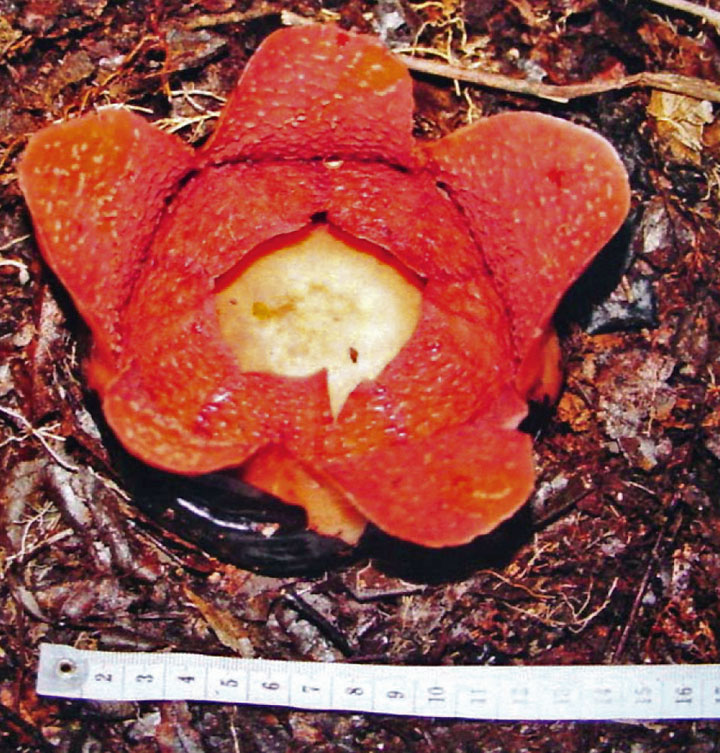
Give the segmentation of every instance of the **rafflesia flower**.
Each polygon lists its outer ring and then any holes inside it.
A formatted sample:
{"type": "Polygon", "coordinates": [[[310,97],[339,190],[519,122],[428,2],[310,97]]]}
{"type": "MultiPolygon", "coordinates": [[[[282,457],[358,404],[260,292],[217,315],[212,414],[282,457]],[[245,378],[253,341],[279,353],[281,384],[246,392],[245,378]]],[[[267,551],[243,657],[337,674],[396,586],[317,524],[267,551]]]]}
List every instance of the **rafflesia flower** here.
{"type": "Polygon", "coordinates": [[[458,545],[492,529],[522,505],[533,488],[531,440],[517,429],[529,398],[557,392],[557,350],[550,319],[561,295],[618,228],[629,208],[626,173],[611,146],[595,133],[550,116],[520,112],[489,117],[430,144],[412,138],[412,85],[407,69],[376,40],[325,25],[277,31],[251,58],[209,141],[197,151],[124,109],[106,110],[48,128],[32,137],[18,171],[44,257],[71,294],[94,337],[88,377],[100,396],[107,421],[127,449],[150,465],[185,475],[233,468],[251,482],[308,509],[311,527],[355,540],[367,519],[391,534],[426,546],[458,545]]]}

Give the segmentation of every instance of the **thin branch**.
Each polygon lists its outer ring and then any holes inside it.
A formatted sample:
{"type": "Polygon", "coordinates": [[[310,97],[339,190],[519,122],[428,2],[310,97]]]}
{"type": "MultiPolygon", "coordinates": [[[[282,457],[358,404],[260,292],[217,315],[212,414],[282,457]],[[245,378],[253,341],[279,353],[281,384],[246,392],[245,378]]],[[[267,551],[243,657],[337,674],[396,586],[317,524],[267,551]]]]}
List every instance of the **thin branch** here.
{"type": "Polygon", "coordinates": [[[610,586],[601,605],[588,614],[583,616],[583,612],[587,609],[592,599],[592,582],[584,600],[579,609],[574,607],[568,598],[563,595],[563,604],[570,612],[570,620],[562,620],[555,616],[562,608],[562,604],[551,604],[542,601],[542,608],[539,612],[524,608],[507,602],[505,604],[510,610],[538,621],[545,626],[558,629],[565,628],[576,634],[581,632],[611,604],[613,595],[620,579],[616,577],[610,586]]]}
{"type": "Polygon", "coordinates": [[[202,28],[214,27],[221,25],[233,25],[250,21],[272,15],[276,15],[281,12],[266,3],[260,3],[259,6],[246,11],[232,11],[216,14],[201,15],[191,20],[186,24],[186,28],[192,30],[202,28]]]}
{"type": "Polygon", "coordinates": [[[219,112],[207,112],[207,113],[189,117],[171,117],[161,119],[155,122],[156,126],[168,133],[175,133],[185,128],[192,126],[196,126],[208,121],[219,117],[219,112]]]}
{"type": "MultiPolygon", "coordinates": [[[[666,72],[645,72],[624,76],[614,80],[597,80],[579,84],[561,85],[551,85],[468,68],[460,65],[421,58],[408,54],[396,52],[396,56],[410,69],[418,72],[475,84],[486,87],[563,103],[576,99],[608,92],[634,88],[651,88],[720,103],[720,86],[704,79],[666,72]]],[[[713,23],[720,24],[720,13],[684,0],[653,0],[658,2],[702,16],[713,23]]],[[[199,26],[208,23],[236,22],[247,19],[248,13],[232,13],[211,17],[201,17],[194,22],[199,26]]],[[[283,24],[289,26],[305,25],[314,21],[290,12],[283,11],[281,15],[283,24]]],[[[444,56],[440,50],[428,49],[425,53],[444,56]]]]}
{"type": "Polygon", "coordinates": [[[18,442],[23,441],[25,437],[29,436],[38,440],[41,445],[57,464],[69,471],[74,472],[79,471],[78,467],[73,465],[59,455],[49,444],[49,440],[54,440],[59,442],[64,441],[64,437],[54,434],[47,428],[35,428],[25,416],[18,412],[0,405],[0,414],[6,416],[11,419],[24,431],[24,435],[15,437],[11,437],[8,441],[18,442]]]}
{"type": "Polygon", "coordinates": [[[0,252],[3,252],[29,239],[31,236],[30,234],[26,234],[15,238],[9,241],[0,247],[0,252]]]}
{"type": "Polygon", "coordinates": [[[586,601],[578,612],[576,618],[575,624],[569,626],[570,631],[576,634],[581,632],[598,616],[611,604],[612,596],[616,589],[619,581],[619,577],[615,577],[608,591],[602,604],[583,618],[579,617],[589,604],[590,600],[590,593],[588,593],[588,597],[586,601]]]}
{"type": "Polygon", "coordinates": [[[659,561],[661,548],[664,539],[670,531],[671,535],[666,544],[666,548],[674,541],[683,519],[682,513],[676,519],[668,518],[657,536],[652,549],[649,555],[644,573],[636,592],[632,605],[619,639],[612,656],[611,663],[615,664],[619,663],[631,634],[634,629],[650,579],[659,561]],[[670,530],[673,526],[675,530],[670,530]]]}
{"type": "Polygon", "coordinates": [[[490,88],[497,89],[558,102],[567,102],[573,99],[631,88],[646,87],[686,95],[694,98],[720,102],[720,86],[702,79],[671,73],[642,72],[612,80],[598,80],[579,84],[559,85],[550,85],[472,69],[462,66],[418,58],[405,54],[397,55],[408,68],[417,72],[458,80],[490,88]]]}
{"type": "Polygon", "coordinates": [[[70,537],[76,533],[71,529],[65,529],[45,539],[43,539],[29,548],[24,547],[16,553],[9,555],[5,561],[6,567],[11,564],[24,565],[42,550],[70,537]]]}
{"type": "Polygon", "coordinates": [[[670,8],[691,14],[702,18],[715,26],[720,28],[720,12],[699,4],[685,0],[654,0],[652,1],[670,8]]]}
{"type": "Polygon", "coordinates": [[[661,531],[658,535],[650,555],[642,578],[638,587],[627,619],[615,649],[612,656],[611,663],[618,663],[624,651],[630,635],[635,626],[635,622],[640,609],[652,574],[656,565],[659,549],[665,531],[661,531]]]}

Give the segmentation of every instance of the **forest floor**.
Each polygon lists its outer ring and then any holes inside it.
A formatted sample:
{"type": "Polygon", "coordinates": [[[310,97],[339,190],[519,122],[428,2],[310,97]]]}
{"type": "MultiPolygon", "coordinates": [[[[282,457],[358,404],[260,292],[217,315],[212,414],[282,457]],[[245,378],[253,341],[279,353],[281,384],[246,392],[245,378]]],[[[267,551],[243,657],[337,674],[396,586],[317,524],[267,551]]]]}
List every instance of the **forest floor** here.
{"type": "Polygon", "coordinates": [[[711,753],[720,749],[720,724],[714,721],[551,723],[444,720],[179,702],[101,703],[40,698],[34,692],[38,647],[44,641],[110,650],[173,651],[319,661],[356,661],[414,665],[711,663],[720,661],[720,266],[719,260],[720,148],[720,21],[645,0],[471,0],[283,1],[198,0],[116,3],[109,0],[0,0],[0,729],[2,751],[157,753],[308,751],[419,751],[598,751],[711,753]],[[325,572],[256,571],[194,546],[152,522],[134,506],[116,472],[114,449],[94,398],[84,387],[81,362],[88,337],[68,298],[41,260],[14,170],[29,135],[45,125],[103,105],[125,103],[195,145],[212,132],[217,112],[250,55],[273,29],[305,19],[328,22],[379,36],[396,52],[498,76],[483,85],[453,78],[453,71],[414,72],[417,138],[437,138],[479,117],[507,110],[530,109],[565,117],[600,132],[616,146],[631,176],[632,214],[617,238],[567,297],[557,316],[566,378],[559,404],[532,417],[539,482],[528,505],[494,535],[450,556],[413,549],[348,556],[325,572]]]}

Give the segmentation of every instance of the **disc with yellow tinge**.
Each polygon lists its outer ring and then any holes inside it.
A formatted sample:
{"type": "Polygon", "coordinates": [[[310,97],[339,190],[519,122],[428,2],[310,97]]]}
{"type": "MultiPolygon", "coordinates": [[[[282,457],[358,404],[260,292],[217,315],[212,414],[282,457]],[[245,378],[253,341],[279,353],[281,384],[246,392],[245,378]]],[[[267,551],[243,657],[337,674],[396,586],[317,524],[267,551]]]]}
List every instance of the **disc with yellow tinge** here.
{"type": "Polygon", "coordinates": [[[329,399],[333,416],[337,417],[348,396],[362,380],[374,380],[409,340],[419,320],[421,304],[421,285],[382,249],[324,225],[318,225],[273,241],[271,246],[229,279],[225,275],[215,298],[216,309],[222,334],[245,372],[264,372],[284,376],[307,376],[326,368],[329,399]]]}

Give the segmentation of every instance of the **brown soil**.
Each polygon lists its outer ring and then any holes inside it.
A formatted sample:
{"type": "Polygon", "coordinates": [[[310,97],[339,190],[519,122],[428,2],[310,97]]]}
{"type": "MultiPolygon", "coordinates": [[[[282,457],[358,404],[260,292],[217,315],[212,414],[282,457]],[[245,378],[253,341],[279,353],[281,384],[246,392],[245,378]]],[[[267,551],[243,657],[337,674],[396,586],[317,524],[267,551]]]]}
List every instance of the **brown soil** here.
{"type": "Polygon", "coordinates": [[[681,93],[691,91],[719,101],[720,39],[716,28],[696,16],[647,2],[447,0],[420,3],[403,0],[249,3],[224,0],[113,3],[108,0],[0,0],[0,515],[0,748],[5,751],[221,752],[320,751],[681,751],[707,753],[718,749],[718,723],[496,723],[282,710],[190,703],[92,703],[40,698],[34,694],[37,648],[43,640],[101,649],[168,650],[291,659],[436,664],[718,663],[720,563],[720,370],[718,234],[720,127],[710,103],[681,93]],[[270,555],[264,572],[254,572],[195,548],[149,520],[124,496],[115,447],[81,375],[87,336],[67,297],[38,256],[14,167],[31,131],[102,104],[128,103],[195,143],[212,131],[215,113],[251,53],[270,31],[301,16],[379,34],[391,45],[428,48],[485,71],[556,85],[615,80],[639,72],[680,74],[698,79],[672,95],[643,85],[623,87],[563,103],[416,73],[417,136],[436,138],[478,116],[525,107],[559,115],[596,129],[615,144],[631,175],[634,207],[625,228],[568,297],[557,315],[567,375],[558,406],[535,412],[527,426],[536,436],[538,484],[524,511],[491,537],[449,557],[408,548],[392,555],[381,539],[326,571],[284,573],[270,555]]]}

